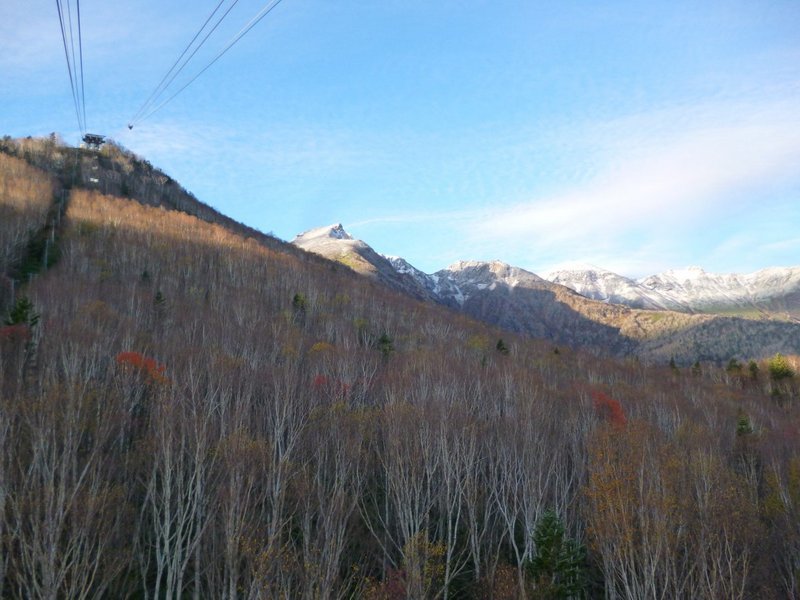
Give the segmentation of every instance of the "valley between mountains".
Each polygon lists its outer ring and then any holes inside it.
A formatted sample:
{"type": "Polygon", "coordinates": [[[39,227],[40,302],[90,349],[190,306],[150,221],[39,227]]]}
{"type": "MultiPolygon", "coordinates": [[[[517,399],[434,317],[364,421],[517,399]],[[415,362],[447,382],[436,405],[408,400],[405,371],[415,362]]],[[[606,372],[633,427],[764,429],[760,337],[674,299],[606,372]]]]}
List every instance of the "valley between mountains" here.
{"type": "Polygon", "coordinates": [[[501,262],[460,261],[431,275],[421,272],[402,258],[383,256],[336,224],[302,233],[293,240],[293,245],[346,265],[394,289],[422,299],[432,300],[504,329],[570,346],[589,348],[604,355],[638,357],[646,361],[691,364],[697,361],[726,362],[732,358],[765,357],[778,353],[800,354],[800,268],[769,269],[749,275],[712,275],[698,268],[662,273],[637,282],[606,271],[594,270],[556,272],[545,278],[501,262]]]}

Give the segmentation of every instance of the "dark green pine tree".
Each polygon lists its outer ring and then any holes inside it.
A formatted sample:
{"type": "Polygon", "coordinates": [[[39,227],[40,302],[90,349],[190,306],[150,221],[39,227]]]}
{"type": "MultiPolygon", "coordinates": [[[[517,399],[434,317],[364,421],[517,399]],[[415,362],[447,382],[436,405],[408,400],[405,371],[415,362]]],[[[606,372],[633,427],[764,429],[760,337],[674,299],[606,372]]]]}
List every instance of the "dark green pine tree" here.
{"type": "Polygon", "coordinates": [[[8,314],[8,316],[5,320],[5,325],[26,325],[33,327],[39,322],[40,316],[35,312],[33,304],[26,296],[20,296],[13,307],[8,314]]]}
{"type": "Polygon", "coordinates": [[[537,523],[533,536],[537,553],[526,563],[526,570],[534,585],[533,598],[557,600],[585,597],[587,586],[586,563],[586,552],[583,545],[566,536],[564,524],[553,510],[547,510],[541,517],[537,523]]]}
{"type": "Polygon", "coordinates": [[[166,309],[166,298],[160,290],[157,290],[153,302],[155,317],[159,320],[163,320],[165,315],[166,309]]]}
{"type": "Polygon", "coordinates": [[[509,348],[507,346],[502,338],[499,338],[496,345],[496,350],[500,353],[504,355],[508,355],[510,352],[509,348]]]}
{"type": "Polygon", "coordinates": [[[307,311],[308,302],[306,296],[301,293],[296,293],[293,298],[292,301],[293,316],[296,323],[300,324],[304,323],[307,311]]]}
{"type": "Polygon", "coordinates": [[[737,436],[745,436],[753,433],[754,431],[751,421],[748,415],[741,411],[740,411],[738,416],[737,423],[736,432],[737,436]]]}
{"type": "Polygon", "coordinates": [[[390,355],[394,352],[394,347],[393,342],[391,338],[387,333],[383,333],[380,337],[377,342],[377,346],[385,360],[388,359],[390,355]]]}

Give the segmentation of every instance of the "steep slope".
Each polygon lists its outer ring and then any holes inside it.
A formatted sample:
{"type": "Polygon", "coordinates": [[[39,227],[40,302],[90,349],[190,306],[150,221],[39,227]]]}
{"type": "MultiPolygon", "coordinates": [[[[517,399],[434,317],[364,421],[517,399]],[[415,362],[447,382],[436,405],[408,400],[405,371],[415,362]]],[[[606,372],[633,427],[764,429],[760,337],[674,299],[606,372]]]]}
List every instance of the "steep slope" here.
{"type": "Polygon", "coordinates": [[[179,211],[196,217],[206,222],[221,225],[245,237],[251,237],[268,246],[274,247],[281,246],[284,251],[291,252],[291,247],[286,247],[275,238],[234,220],[198,199],[168,175],[148,162],[109,139],[99,151],[67,146],[55,134],[46,138],[0,139],[0,154],[23,160],[51,177],[64,189],[76,188],[96,191],[108,195],[135,200],[141,204],[179,211]]]}
{"type": "Polygon", "coordinates": [[[24,160],[0,153],[0,249],[0,314],[13,298],[15,285],[40,269],[43,263],[52,261],[55,253],[45,256],[52,242],[48,225],[58,214],[61,197],[57,181],[47,173],[30,165],[24,160]]]}
{"type": "Polygon", "coordinates": [[[456,292],[448,291],[458,301],[462,311],[471,316],[510,330],[574,347],[589,347],[604,354],[625,355],[635,351],[636,341],[622,332],[620,326],[607,317],[607,313],[621,312],[625,311],[585,299],[568,289],[551,283],[530,272],[499,262],[461,261],[435,274],[441,280],[450,282],[456,292]],[[598,314],[597,308],[604,313],[598,314]]]}
{"type": "Polygon", "coordinates": [[[313,229],[300,234],[291,242],[294,246],[342,264],[393,289],[423,300],[434,300],[431,291],[425,286],[420,284],[413,276],[397,270],[388,259],[379,254],[363,241],[355,239],[345,231],[341,224],[334,224],[329,226],[313,229]]]}

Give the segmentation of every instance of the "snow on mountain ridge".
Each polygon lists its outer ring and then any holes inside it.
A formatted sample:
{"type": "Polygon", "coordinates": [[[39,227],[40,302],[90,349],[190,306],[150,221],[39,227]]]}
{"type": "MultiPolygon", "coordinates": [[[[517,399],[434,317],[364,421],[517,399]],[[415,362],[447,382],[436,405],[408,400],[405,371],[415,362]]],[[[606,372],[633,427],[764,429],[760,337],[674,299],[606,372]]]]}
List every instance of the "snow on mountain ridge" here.
{"type": "Polygon", "coordinates": [[[339,223],[304,232],[296,237],[293,244],[336,260],[344,260],[348,253],[355,253],[379,270],[390,271],[409,281],[429,297],[449,305],[462,306],[474,294],[500,287],[511,289],[520,286],[536,289],[550,283],[564,286],[590,299],[637,308],[653,310],[669,310],[687,313],[698,312],[739,311],[784,314],[796,319],[800,314],[800,267],[773,267],[747,274],[714,274],[698,266],[673,269],[639,279],[631,279],[601,268],[565,269],[549,273],[544,277],[498,260],[488,261],[460,260],[433,274],[425,274],[401,257],[378,255],[364,242],[354,238],[339,223]]]}
{"type": "Polygon", "coordinates": [[[641,308],[661,310],[675,308],[669,300],[656,291],[646,293],[638,282],[606,270],[587,269],[575,271],[565,270],[548,274],[547,280],[563,285],[589,298],[617,304],[622,304],[637,308],[641,308]]]}
{"type": "Polygon", "coordinates": [[[747,274],[720,274],[710,273],[699,267],[693,266],[680,269],[673,269],[636,280],[626,278],[610,272],[584,271],[562,271],[550,274],[550,280],[568,287],[590,298],[615,303],[620,303],[635,307],[668,309],[687,312],[730,309],[761,310],[760,304],[776,299],[793,297],[800,294],[800,267],[770,268],[747,274]]]}
{"type": "Polygon", "coordinates": [[[342,240],[355,240],[343,227],[342,223],[338,223],[327,226],[312,229],[299,234],[295,238],[292,243],[297,244],[300,242],[307,242],[313,239],[324,238],[328,238],[342,240]]]}

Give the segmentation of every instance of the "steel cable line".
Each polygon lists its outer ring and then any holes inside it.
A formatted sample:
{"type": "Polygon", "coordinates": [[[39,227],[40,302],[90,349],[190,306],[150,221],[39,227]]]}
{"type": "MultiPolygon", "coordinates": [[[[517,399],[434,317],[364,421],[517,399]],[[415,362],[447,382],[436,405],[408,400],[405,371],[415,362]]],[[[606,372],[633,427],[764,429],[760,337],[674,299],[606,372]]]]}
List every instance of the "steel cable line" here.
{"type": "Polygon", "coordinates": [[[73,76],[73,65],[70,60],[69,47],[72,46],[71,36],[69,36],[70,40],[68,43],[67,29],[65,26],[63,7],[60,0],[56,0],[62,38],[65,54],[70,82],[72,96],[79,128],[82,134],[86,131],[81,117],[81,113],[80,104],[76,87],[75,76],[73,76]]]}
{"type": "Polygon", "coordinates": [[[81,58],[80,62],[82,70],[78,71],[78,62],[76,58],[75,47],[75,41],[73,23],[73,12],[70,4],[70,0],[67,0],[67,19],[72,59],[72,66],[75,77],[75,90],[78,100],[79,106],[79,110],[82,116],[82,133],[86,132],[85,100],[84,93],[82,62],[82,50],[80,16],[80,7],[79,0],[76,0],[77,16],[78,44],[81,58]]]}
{"type": "MultiPolygon", "coordinates": [[[[66,0],[66,19],[71,55],[71,63],[75,79],[75,89],[80,111],[82,105],[80,91],[79,73],[77,69],[77,64],[75,50],[75,46],[72,11],[70,3],[70,0],[66,0]]],[[[85,130],[83,126],[81,130],[85,130]]]]}
{"type": "Polygon", "coordinates": [[[80,66],[81,99],[83,112],[83,118],[84,130],[88,129],[87,125],[85,97],[84,74],[83,62],[82,43],[81,15],[80,12],[80,0],[76,0],[78,29],[78,42],[80,66]]]}
{"type": "MultiPolygon", "coordinates": [[[[209,63],[204,67],[193,77],[174,93],[143,116],[138,119],[139,123],[151,116],[162,108],[183,91],[197,79],[228,51],[234,45],[256,25],[274,9],[282,0],[272,0],[262,8],[260,12],[247,23],[209,63]]],[[[129,124],[130,129],[133,124],[129,124]]]]}
{"type": "Polygon", "coordinates": [[[156,87],[129,122],[129,127],[136,123],[139,118],[171,84],[213,32],[236,4],[239,0],[235,0],[225,13],[221,17],[203,39],[186,59],[176,72],[176,68],[197,39],[226,0],[220,0],[220,1],[194,36],[173,64],[164,75],[156,87]]]}

